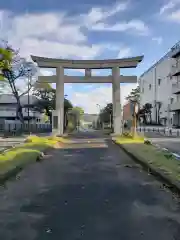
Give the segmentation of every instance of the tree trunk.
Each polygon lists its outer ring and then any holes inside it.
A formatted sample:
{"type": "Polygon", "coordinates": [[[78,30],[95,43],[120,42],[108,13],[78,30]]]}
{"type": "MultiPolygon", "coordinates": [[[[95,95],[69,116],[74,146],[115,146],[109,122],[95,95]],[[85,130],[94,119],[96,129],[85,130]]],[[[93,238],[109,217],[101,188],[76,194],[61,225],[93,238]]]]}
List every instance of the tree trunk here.
{"type": "Polygon", "coordinates": [[[24,119],[22,109],[21,103],[20,102],[18,98],[17,102],[16,115],[16,116],[20,121],[23,125],[24,123],[24,119]]]}
{"type": "Polygon", "coordinates": [[[16,117],[20,120],[23,125],[24,123],[24,119],[23,115],[22,108],[19,95],[15,85],[14,79],[9,79],[9,83],[13,94],[16,99],[17,103],[16,113],[16,117]]]}

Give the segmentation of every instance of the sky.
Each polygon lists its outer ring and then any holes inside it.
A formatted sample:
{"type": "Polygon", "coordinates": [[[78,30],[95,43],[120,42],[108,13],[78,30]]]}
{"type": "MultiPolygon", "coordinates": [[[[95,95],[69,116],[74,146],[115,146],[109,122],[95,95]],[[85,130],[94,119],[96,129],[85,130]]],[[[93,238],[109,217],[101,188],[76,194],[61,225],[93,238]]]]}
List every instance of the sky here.
{"type": "MultiPolygon", "coordinates": [[[[124,0],[120,1],[108,0],[68,0],[64,1],[60,0],[1,0],[0,3],[0,39],[6,39],[15,48],[20,49],[20,55],[25,58],[29,59],[31,54],[39,56],[55,58],[82,59],[101,59],[120,58],[144,55],[142,63],[135,69],[123,69],[120,74],[127,75],[135,75],[139,76],[168,51],[174,44],[180,40],[180,0],[155,0],[150,2],[147,0],[124,0]]],[[[107,103],[112,101],[112,93],[111,84],[95,84],[82,83],[78,84],[65,84],[65,93],[70,101],[75,105],[82,106],[87,113],[98,113],[97,103],[103,108],[107,103]]],[[[123,105],[125,102],[125,98],[137,84],[121,84],[121,100],[123,105]]],[[[65,74],[70,75],[82,76],[85,71],[81,69],[71,70],[65,70],[65,74]]],[[[92,75],[109,75],[111,70],[94,70],[92,75]]],[[[42,75],[52,75],[55,71],[52,69],[41,69],[42,75]]]]}

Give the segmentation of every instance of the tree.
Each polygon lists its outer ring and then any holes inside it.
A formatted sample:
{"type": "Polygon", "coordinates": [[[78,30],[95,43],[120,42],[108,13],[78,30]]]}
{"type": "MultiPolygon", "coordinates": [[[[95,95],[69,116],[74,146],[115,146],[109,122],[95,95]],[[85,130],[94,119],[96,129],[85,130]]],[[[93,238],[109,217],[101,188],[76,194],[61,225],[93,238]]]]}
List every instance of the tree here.
{"type": "Polygon", "coordinates": [[[23,107],[20,100],[21,97],[26,94],[32,89],[34,80],[33,76],[34,76],[36,72],[36,68],[33,64],[28,62],[24,59],[19,57],[19,52],[10,47],[7,42],[2,42],[0,48],[0,78],[1,82],[4,86],[4,88],[0,90],[2,91],[0,92],[7,92],[11,91],[15,98],[17,103],[16,114],[17,119],[18,119],[23,123],[24,123],[24,119],[22,109],[23,107]],[[17,81],[24,79],[23,84],[17,81]],[[28,85],[26,81],[28,76],[29,79],[28,82],[28,85]],[[24,85],[23,87],[22,89],[22,85],[24,85]],[[17,84],[20,83],[19,85],[17,84]]]}
{"type": "Polygon", "coordinates": [[[47,115],[50,119],[50,123],[51,121],[51,111],[54,110],[55,110],[56,92],[56,90],[50,87],[48,88],[35,88],[33,92],[33,95],[37,97],[36,108],[40,111],[45,111],[47,115]]]}
{"type": "Polygon", "coordinates": [[[84,113],[84,112],[83,108],[78,106],[74,106],[73,109],[73,111],[77,111],[81,117],[84,113]]]}
{"type": "Polygon", "coordinates": [[[158,117],[157,115],[158,119],[158,124],[160,124],[160,111],[162,106],[162,102],[156,102],[157,108],[157,113],[158,117]]]}
{"type": "Polygon", "coordinates": [[[128,96],[127,95],[126,100],[131,100],[131,99],[135,100],[139,105],[140,101],[140,87],[138,86],[134,89],[132,89],[132,90],[128,96]]]}
{"type": "Polygon", "coordinates": [[[109,103],[101,110],[100,115],[100,120],[101,122],[110,123],[110,121],[112,125],[113,121],[113,104],[111,103],[109,103]]]}
{"type": "Polygon", "coordinates": [[[76,125],[80,125],[80,120],[81,120],[84,113],[84,111],[82,107],[76,106],[72,108],[71,112],[75,117],[76,121],[76,125]]]}
{"type": "Polygon", "coordinates": [[[74,113],[75,113],[77,117],[78,121],[80,121],[81,120],[84,113],[84,111],[82,107],[76,106],[75,107],[74,106],[72,110],[73,112],[74,113]]]}
{"type": "MultiPolygon", "coordinates": [[[[36,103],[36,108],[43,112],[44,110],[50,119],[51,124],[52,122],[52,115],[51,111],[54,110],[55,110],[56,100],[56,89],[52,88],[51,85],[43,85],[43,84],[39,86],[35,88],[34,87],[33,95],[37,97],[38,99],[36,103]]],[[[68,118],[66,117],[69,110],[73,108],[73,106],[72,104],[68,99],[64,98],[64,117],[65,123],[64,121],[64,126],[68,126],[67,125],[68,118]]]]}
{"type": "Polygon", "coordinates": [[[139,111],[137,115],[138,119],[140,120],[141,117],[143,119],[143,123],[146,124],[150,124],[152,122],[151,118],[152,108],[152,104],[148,103],[146,103],[139,111]]]}

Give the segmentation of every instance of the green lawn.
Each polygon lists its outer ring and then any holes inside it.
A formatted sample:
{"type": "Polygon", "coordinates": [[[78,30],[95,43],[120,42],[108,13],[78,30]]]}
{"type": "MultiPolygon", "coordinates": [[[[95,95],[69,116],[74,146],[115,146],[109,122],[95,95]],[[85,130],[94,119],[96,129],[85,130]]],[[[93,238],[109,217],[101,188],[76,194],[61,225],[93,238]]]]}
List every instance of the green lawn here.
{"type": "Polygon", "coordinates": [[[40,154],[42,152],[46,149],[50,147],[54,147],[54,145],[58,142],[62,142],[63,140],[66,141],[62,138],[50,137],[43,137],[31,136],[27,138],[26,143],[23,144],[9,150],[1,154],[0,155],[0,179],[3,179],[5,175],[17,168],[22,168],[29,163],[36,162],[37,158],[40,154]]]}
{"type": "Polygon", "coordinates": [[[180,161],[179,161],[174,157],[170,154],[166,152],[156,148],[155,147],[151,145],[139,144],[123,144],[123,148],[124,147],[130,152],[142,161],[146,162],[151,166],[157,169],[158,170],[162,171],[167,175],[174,181],[180,181],[180,161]]]}
{"type": "Polygon", "coordinates": [[[116,143],[120,144],[124,144],[139,143],[144,143],[144,137],[137,135],[134,137],[132,137],[132,134],[128,133],[124,133],[124,134],[120,136],[116,136],[114,139],[116,143]]]}

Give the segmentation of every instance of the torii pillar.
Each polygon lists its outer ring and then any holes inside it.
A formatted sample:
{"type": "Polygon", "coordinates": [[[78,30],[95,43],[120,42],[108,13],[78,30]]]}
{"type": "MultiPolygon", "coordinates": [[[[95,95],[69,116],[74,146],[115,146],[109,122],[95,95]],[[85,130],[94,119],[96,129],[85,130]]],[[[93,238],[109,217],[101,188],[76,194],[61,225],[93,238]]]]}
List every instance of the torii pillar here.
{"type": "Polygon", "coordinates": [[[120,68],[118,67],[113,67],[112,70],[112,94],[113,112],[113,118],[114,134],[118,135],[122,133],[122,114],[121,105],[120,88],[120,83],[119,79],[120,75],[120,68]]]}
{"type": "Polygon", "coordinates": [[[61,66],[59,66],[56,70],[57,79],[56,84],[56,107],[57,125],[57,129],[58,135],[63,135],[64,129],[64,68],[61,66]]]}

